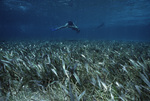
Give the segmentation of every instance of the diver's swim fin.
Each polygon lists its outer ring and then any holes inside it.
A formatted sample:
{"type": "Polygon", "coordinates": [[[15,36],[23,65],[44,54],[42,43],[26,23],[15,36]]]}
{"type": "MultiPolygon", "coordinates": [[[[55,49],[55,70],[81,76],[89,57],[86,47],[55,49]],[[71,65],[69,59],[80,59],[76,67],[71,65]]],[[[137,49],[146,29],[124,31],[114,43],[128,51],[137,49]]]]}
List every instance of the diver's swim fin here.
{"type": "Polygon", "coordinates": [[[54,28],[54,30],[52,27],[51,31],[56,31],[58,29],[54,28]]]}

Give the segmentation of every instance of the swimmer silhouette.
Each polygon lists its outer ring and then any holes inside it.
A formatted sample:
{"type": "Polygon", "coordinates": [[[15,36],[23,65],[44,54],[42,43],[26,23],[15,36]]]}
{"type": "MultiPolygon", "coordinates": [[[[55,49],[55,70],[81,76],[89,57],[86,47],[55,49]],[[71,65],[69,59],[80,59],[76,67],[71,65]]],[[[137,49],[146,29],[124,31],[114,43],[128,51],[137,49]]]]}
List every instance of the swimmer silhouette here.
{"type": "Polygon", "coordinates": [[[72,21],[68,21],[66,24],[56,28],[51,31],[56,31],[61,29],[64,28],[71,28],[71,29],[76,31],[78,33],[81,31],[79,29],[72,21]]]}
{"type": "Polygon", "coordinates": [[[102,23],[98,26],[97,27],[98,29],[104,27],[105,26],[104,22],[102,23]]]}

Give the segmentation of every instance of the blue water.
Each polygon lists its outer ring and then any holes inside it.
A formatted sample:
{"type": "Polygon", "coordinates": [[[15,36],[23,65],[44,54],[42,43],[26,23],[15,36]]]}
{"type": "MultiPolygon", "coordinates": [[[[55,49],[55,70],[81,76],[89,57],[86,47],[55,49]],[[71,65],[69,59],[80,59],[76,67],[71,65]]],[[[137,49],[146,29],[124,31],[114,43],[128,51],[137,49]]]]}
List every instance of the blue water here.
{"type": "Polygon", "coordinates": [[[135,40],[150,41],[150,0],[1,0],[0,3],[0,40],[9,40],[32,39],[54,39],[75,40],[79,39],[104,40],[135,40]],[[58,27],[65,24],[69,20],[73,21],[81,30],[79,34],[74,31],[70,29],[62,29],[58,31],[52,32],[51,29],[58,27]]]}

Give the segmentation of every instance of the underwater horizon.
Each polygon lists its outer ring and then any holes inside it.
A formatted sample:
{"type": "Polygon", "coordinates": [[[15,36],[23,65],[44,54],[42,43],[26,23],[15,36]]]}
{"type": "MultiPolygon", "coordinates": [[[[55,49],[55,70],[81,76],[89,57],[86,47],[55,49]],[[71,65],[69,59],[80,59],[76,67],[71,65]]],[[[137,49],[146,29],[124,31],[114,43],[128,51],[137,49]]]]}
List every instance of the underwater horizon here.
{"type": "Polygon", "coordinates": [[[91,0],[51,0],[13,0],[1,0],[0,3],[0,41],[11,40],[30,40],[37,39],[41,40],[45,39],[52,40],[91,40],[125,40],[146,41],[150,41],[150,0],[91,0]],[[79,27],[80,31],[78,34],[74,31],[68,28],[59,30],[54,32],[51,30],[57,27],[61,26],[68,22],[68,21],[72,21],[79,27]]]}

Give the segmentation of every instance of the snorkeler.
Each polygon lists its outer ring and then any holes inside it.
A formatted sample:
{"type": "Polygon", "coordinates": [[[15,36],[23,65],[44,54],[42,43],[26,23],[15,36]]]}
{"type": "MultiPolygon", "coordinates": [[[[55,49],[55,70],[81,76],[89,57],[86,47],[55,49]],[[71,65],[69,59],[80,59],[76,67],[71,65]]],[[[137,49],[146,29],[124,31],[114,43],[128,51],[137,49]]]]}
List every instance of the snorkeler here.
{"type": "Polygon", "coordinates": [[[71,29],[76,31],[78,34],[80,32],[79,28],[71,21],[68,21],[65,25],[58,27],[51,31],[56,31],[63,28],[71,28],[71,29]]]}

